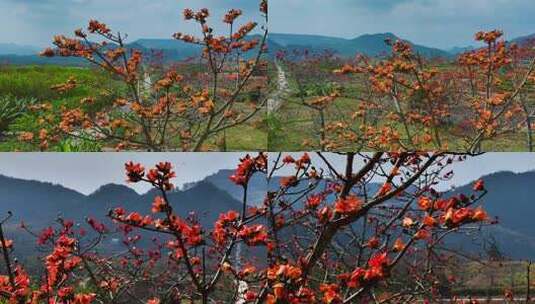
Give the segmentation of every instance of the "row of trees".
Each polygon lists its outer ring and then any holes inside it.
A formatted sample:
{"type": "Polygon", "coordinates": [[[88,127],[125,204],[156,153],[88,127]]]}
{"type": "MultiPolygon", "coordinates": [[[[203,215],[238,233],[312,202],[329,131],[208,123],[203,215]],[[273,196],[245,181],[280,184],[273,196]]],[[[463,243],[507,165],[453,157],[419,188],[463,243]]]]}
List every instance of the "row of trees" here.
{"type": "Polygon", "coordinates": [[[360,54],[348,62],[329,52],[319,53],[301,50],[280,52],[277,58],[292,78],[294,93],[291,99],[312,110],[318,118],[317,130],[320,148],[330,150],[368,148],[376,150],[424,150],[433,149],[475,152],[480,150],[483,142],[495,139],[505,134],[514,134],[526,129],[528,133],[528,148],[533,148],[531,133],[534,111],[533,92],[535,60],[532,42],[528,41],[521,44],[508,43],[502,39],[503,32],[496,30],[488,32],[478,32],[474,39],[484,45],[480,48],[460,54],[455,60],[440,58],[425,58],[413,51],[411,45],[404,41],[385,41],[391,48],[392,52],[382,58],[369,58],[360,54]],[[354,100],[355,105],[340,115],[332,107],[342,98],[354,100]]]}
{"type": "Polygon", "coordinates": [[[464,161],[466,156],[443,153],[403,153],[344,154],[341,162],[333,161],[331,156],[318,153],[316,164],[306,152],[297,158],[280,154],[269,161],[266,154],[242,157],[230,180],[243,190],[242,209],[223,212],[211,227],[201,225],[198,214],[177,214],[167,195],[173,188],[174,169],[170,163],[160,163],[149,169],[140,164],[130,162],[124,165],[129,183],[147,183],[156,189],[151,214],[141,214],[118,207],[108,212],[109,223],[102,223],[89,216],[85,228],[65,219],[58,219],[58,225],[34,234],[29,227],[22,227],[35,236],[42,253],[42,273],[31,277],[14,258],[12,250],[17,246],[1,233],[2,252],[7,271],[0,279],[0,296],[10,303],[330,303],[400,303],[455,298],[446,288],[455,280],[455,274],[445,275],[441,268],[455,252],[447,251],[446,239],[453,234],[471,233],[496,222],[483,210],[487,189],[482,181],[475,182],[471,193],[447,195],[436,190],[437,185],[452,177],[451,164],[464,161]],[[256,175],[265,176],[269,187],[263,202],[249,202],[247,194],[251,178],[256,175]],[[102,242],[111,236],[120,237],[123,250],[107,254],[102,242]]]}

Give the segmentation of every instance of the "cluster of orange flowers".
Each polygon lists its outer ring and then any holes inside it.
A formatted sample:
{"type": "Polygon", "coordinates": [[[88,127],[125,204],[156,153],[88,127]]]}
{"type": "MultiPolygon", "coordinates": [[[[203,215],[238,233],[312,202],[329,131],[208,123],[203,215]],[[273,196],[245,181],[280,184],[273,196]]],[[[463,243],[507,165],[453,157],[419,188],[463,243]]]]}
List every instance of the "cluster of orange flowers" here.
{"type": "Polygon", "coordinates": [[[239,228],[238,235],[241,239],[243,239],[246,244],[250,246],[256,246],[267,245],[269,241],[269,238],[267,230],[265,226],[260,224],[259,224],[249,226],[245,225],[239,228]]]}
{"type": "Polygon", "coordinates": [[[486,212],[480,207],[473,209],[469,207],[464,207],[468,202],[468,198],[463,196],[460,198],[455,197],[445,200],[446,199],[433,200],[425,196],[421,196],[418,201],[418,205],[422,210],[427,212],[423,221],[426,227],[432,227],[440,223],[450,228],[473,222],[480,222],[488,219],[486,212]],[[433,212],[440,212],[439,215],[433,217],[429,214],[433,212]]]}
{"type": "Polygon", "coordinates": [[[238,17],[242,15],[242,10],[238,9],[232,9],[224,16],[223,21],[225,23],[232,24],[238,17]]]}
{"type": "Polygon", "coordinates": [[[60,129],[67,133],[72,132],[74,128],[74,127],[81,126],[83,122],[87,121],[84,113],[82,109],[78,108],[74,108],[76,109],[66,110],[66,111],[62,113],[61,121],[59,125],[60,129]]]}
{"type": "Polygon", "coordinates": [[[180,83],[184,78],[183,76],[179,74],[175,71],[168,71],[164,76],[164,77],[159,80],[155,83],[155,90],[160,91],[158,90],[168,89],[174,85],[180,83]]]}
{"type": "Polygon", "coordinates": [[[362,205],[362,201],[358,198],[354,196],[348,196],[350,197],[342,198],[338,199],[335,203],[334,207],[334,211],[338,214],[343,215],[348,215],[353,214],[359,211],[362,205]]]}
{"type": "MultiPolygon", "coordinates": [[[[366,296],[368,291],[391,279],[394,267],[403,255],[417,252],[416,243],[421,240],[432,242],[442,233],[456,230],[462,226],[488,221],[488,216],[482,208],[474,206],[487,191],[483,180],[473,184],[474,194],[469,197],[460,195],[445,199],[431,189],[424,193],[399,193],[398,198],[403,198],[416,196],[416,208],[406,209],[403,217],[395,205],[381,204],[369,211],[361,195],[351,190],[348,195],[342,196],[346,186],[344,177],[325,183],[319,191],[303,192],[303,204],[293,205],[282,196],[277,199],[275,191],[269,194],[262,208],[252,208],[243,214],[233,210],[221,213],[211,231],[205,231],[193,213],[184,219],[173,212],[173,208],[167,198],[167,192],[173,189],[172,180],[176,175],[170,162],[161,162],[148,170],[139,163],[129,162],[125,164],[127,182],[147,182],[162,193],[152,201],[152,215],[143,215],[138,212],[129,212],[119,206],[110,211],[109,216],[124,234],[123,244],[128,247],[129,257],[119,257],[119,263],[126,272],[131,267],[139,271],[135,276],[149,279],[158,262],[165,256],[169,258],[165,263],[169,269],[162,272],[161,279],[166,281],[169,274],[177,271],[184,264],[187,278],[180,283],[194,288],[192,293],[200,293],[215,287],[209,281],[217,281],[222,274],[251,285],[238,296],[248,302],[260,301],[268,303],[341,303],[366,296]],[[350,248],[346,253],[341,245],[339,253],[350,263],[340,263],[339,254],[332,255],[329,249],[320,252],[317,260],[312,259],[316,249],[331,244],[320,237],[336,225],[349,219],[353,223],[362,219],[375,234],[357,239],[355,246],[363,252],[356,265],[350,262],[355,258],[350,248]],[[266,246],[269,261],[266,266],[249,262],[237,265],[229,257],[237,243],[249,246],[266,246]],[[305,227],[311,228],[310,235],[314,235],[310,242],[301,244],[292,237],[279,232],[286,224],[291,225],[298,221],[305,227]],[[129,234],[136,229],[145,230],[169,238],[153,240],[156,249],[141,249],[138,243],[142,234],[129,234]],[[315,283],[316,267],[330,270],[322,279],[315,290],[310,284],[315,283]],[[207,259],[220,255],[215,263],[207,259]],[[383,226],[381,218],[390,223],[383,226]],[[330,195],[337,197],[334,201],[329,200],[330,195]],[[392,244],[391,237],[399,233],[392,244]],[[356,216],[362,211],[363,217],[356,216]]],[[[46,273],[45,280],[39,290],[32,291],[28,277],[20,267],[15,269],[16,289],[8,277],[0,276],[0,291],[16,299],[34,299],[36,303],[51,296],[67,303],[89,304],[97,300],[97,294],[77,292],[74,283],[65,284],[61,282],[77,281],[73,272],[86,266],[86,262],[107,264],[112,262],[93,254],[79,256],[81,242],[73,231],[74,223],[64,220],[60,230],[56,231],[49,226],[38,236],[38,244],[53,244],[53,251],[45,257],[46,273]]],[[[253,173],[266,171],[267,160],[263,152],[255,157],[248,155],[241,159],[231,180],[246,189],[253,173]]],[[[309,172],[315,170],[309,155],[305,153],[301,157],[285,156],[277,160],[276,167],[292,166],[295,170],[295,184],[308,178],[310,190],[315,187],[309,172]]],[[[390,153],[384,160],[397,165],[390,170],[389,177],[398,176],[419,168],[425,154],[390,153]],[[397,164],[402,159],[406,165],[397,164]]],[[[110,274],[96,287],[112,294],[129,280],[121,275],[110,274]]],[[[379,199],[401,188],[389,179],[374,193],[374,199],[379,199]]],[[[89,217],[86,222],[101,236],[111,232],[104,224],[89,217]]],[[[10,240],[1,245],[3,250],[9,250],[14,246],[10,240]]],[[[291,195],[293,191],[283,187],[277,195],[291,195]]],[[[159,303],[160,299],[152,294],[147,303],[159,303]]],[[[377,161],[382,164],[382,159],[373,157],[367,161],[377,161]]],[[[343,228],[330,233],[342,233],[343,228]]],[[[311,174],[316,179],[322,175],[311,174]]],[[[248,203],[244,200],[244,211],[248,203]]]]}
{"type": "Polygon", "coordinates": [[[210,16],[209,10],[207,8],[203,8],[196,12],[191,9],[184,9],[183,13],[185,20],[190,20],[194,19],[199,22],[202,23],[206,23],[206,19],[210,16]]]}
{"type": "Polygon", "coordinates": [[[216,243],[221,246],[226,243],[228,237],[231,232],[230,228],[232,228],[235,226],[236,222],[239,218],[240,214],[235,211],[231,210],[227,212],[220,215],[214,226],[214,231],[212,232],[212,236],[216,243]]]}
{"type": "Polygon", "coordinates": [[[345,285],[351,288],[360,288],[367,285],[372,284],[385,279],[388,275],[389,260],[387,252],[383,252],[376,254],[370,258],[367,264],[367,268],[363,268],[357,267],[353,272],[349,273],[345,273],[338,275],[338,279],[342,281],[345,285]]]}
{"type": "Polygon", "coordinates": [[[69,221],[64,221],[62,230],[57,234],[51,229],[45,229],[46,236],[40,237],[38,242],[50,242],[54,245],[51,253],[46,256],[45,260],[46,274],[41,285],[38,289],[33,290],[30,277],[19,264],[15,269],[12,282],[10,277],[6,276],[0,276],[0,293],[8,298],[10,303],[38,303],[52,299],[56,303],[91,304],[97,295],[90,293],[77,293],[74,286],[69,285],[69,279],[72,278],[72,273],[82,262],[81,258],[76,255],[76,250],[77,242],[72,236],[73,223],[69,221]]]}
{"type": "Polygon", "coordinates": [[[340,94],[335,92],[330,94],[331,95],[318,97],[308,102],[309,105],[319,108],[326,108],[330,105],[339,97],[340,97],[340,94]]]}
{"type": "MultiPolygon", "coordinates": [[[[205,45],[204,54],[207,58],[213,59],[210,53],[214,52],[218,54],[229,54],[232,50],[239,49],[243,52],[247,52],[255,48],[258,44],[258,40],[254,39],[247,41],[243,40],[258,24],[254,22],[249,22],[239,27],[231,37],[223,37],[225,36],[215,37],[212,33],[212,28],[208,27],[206,24],[208,16],[210,15],[208,9],[202,9],[196,12],[190,9],[186,9],[184,12],[184,16],[186,20],[195,20],[202,25],[203,32],[205,35],[201,38],[197,38],[191,35],[184,34],[179,32],[172,35],[174,38],[189,43],[201,44],[205,45]]],[[[237,9],[232,9],[223,17],[223,22],[232,25],[238,17],[242,15],[242,11],[237,9]]]]}
{"type": "Polygon", "coordinates": [[[88,45],[77,39],[69,38],[62,35],[56,35],[54,38],[54,44],[58,49],[47,48],[39,54],[42,56],[49,57],[53,57],[57,55],[65,57],[73,56],[74,57],[81,57],[91,59],[93,58],[93,50],[88,45]]]}
{"type": "Polygon", "coordinates": [[[234,173],[234,174],[229,177],[231,181],[238,185],[245,186],[247,185],[252,175],[256,172],[265,172],[267,169],[267,154],[260,153],[257,157],[253,157],[248,154],[244,158],[240,159],[240,163],[234,173]]]}
{"type": "MultiPolygon", "coordinates": [[[[20,265],[14,271],[15,278],[14,282],[15,286],[11,284],[9,276],[5,275],[0,275],[0,291],[8,296],[8,298],[11,303],[15,303],[19,302],[23,299],[28,296],[31,291],[30,286],[30,279],[28,275],[20,265]]],[[[10,247],[13,245],[11,243],[10,247]]]]}
{"type": "Polygon", "coordinates": [[[296,290],[293,286],[301,284],[302,278],[302,272],[300,267],[289,264],[275,264],[268,269],[266,274],[268,281],[272,287],[273,293],[269,293],[266,298],[266,302],[271,304],[280,303],[316,303],[316,298],[312,289],[305,287],[301,287],[296,290]]]}
{"type": "MultiPolygon", "coordinates": [[[[111,31],[107,26],[107,25],[96,20],[90,20],[89,23],[88,27],[88,31],[91,33],[98,33],[104,35],[106,35],[110,33],[111,31]]],[[[79,35],[83,37],[85,36],[81,35],[79,35]]]]}

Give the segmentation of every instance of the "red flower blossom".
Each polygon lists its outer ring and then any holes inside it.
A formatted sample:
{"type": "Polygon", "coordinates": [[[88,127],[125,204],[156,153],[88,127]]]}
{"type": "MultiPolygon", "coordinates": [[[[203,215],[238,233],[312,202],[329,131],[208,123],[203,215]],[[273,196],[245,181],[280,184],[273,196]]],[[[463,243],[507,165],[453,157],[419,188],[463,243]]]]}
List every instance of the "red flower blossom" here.
{"type": "Polygon", "coordinates": [[[152,206],[152,209],[151,209],[153,213],[165,212],[167,209],[167,204],[165,200],[160,196],[156,196],[154,199],[152,206]]]}
{"type": "Polygon", "coordinates": [[[358,198],[354,196],[349,196],[346,198],[342,198],[337,200],[335,204],[335,211],[340,214],[345,215],[352,214],[358,212],[362,206],[362,201],[358,198]]]}
{"type": "Polygon", "coordinates": [[[476,181],[473,187],[473,190],[476,191],[484,191],[485,189],[484,182],[483,180],[479,180],[477,181],[476,181]]]}
{"type": "Polygon", "coordinates": [[[141,164],[137,163],[135,165],[132,161],[125,163],[125,168],[127,173],[128,181],[131,182],[135,183],[141,181],[145,173],[144,171],[145,169],[144,168],[141,164]]]}

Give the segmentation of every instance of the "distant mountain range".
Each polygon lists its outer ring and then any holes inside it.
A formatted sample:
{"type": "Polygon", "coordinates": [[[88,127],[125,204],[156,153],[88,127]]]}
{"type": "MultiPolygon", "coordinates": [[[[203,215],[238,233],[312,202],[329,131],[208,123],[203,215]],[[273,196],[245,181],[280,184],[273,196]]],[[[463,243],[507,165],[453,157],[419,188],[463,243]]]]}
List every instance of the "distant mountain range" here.
{"type": "MultiPolygon", "coordinates": [[[[280,34],[273,33],[269,35],[269,45],[271,50],[275,49],[306,49],[318,51],[329,50],[333,51],[338,55],[344,57],[349,57],[354,56],[358,53],[373,57],[384,55],[390,53],[390,47],[384,41],[389,40],[394,41],[401,39],[392,33],[370,34],[363,35],[353,39],[348,39],[314,35],[280,34]]],[[[419,45],[409,42],[415,51],[426,57],[449,57],[452,55],[446,51],[434,48],[419,45]]]]}
{"type": "MultiPolygon", "coordinates": [[[[83,222],[85,216],[92,216],[99,219],[104,219],[110,209],[121,206],[130,211],[136,211],[146,214],[150,214],[152,199],[160,193],[152,190],[143,194],[139,194],[129,187],[123,185],[111,184],[104,185],[90,195],[86,195],[59,185],[44,182],[23,180],[0,175],[0,210],[14,212],[15,220],[10,222],[18,224],[22,219],[31,226],[42,227],[51,224],[60,213],[65,218],[83,222]]],[[[178,214],[187,214],[191,211],[197,211],[204,223],[211,224],[224,211],[241,209],[241,203],[235,199],[226,191],[220,189],[210,182],[200,181],[188,189],[182,190],[176,190],[168,194],[169,199],[178,214]]]]}
{"type": "MultiPolygon", "coordinates": [[[[343,57],[351,57],[357,54],[362,54],[373,57],[385,55],[390,53],[390,47],[384,42],[388,40],[394,41],[401,40],[408,42],[412,47],[414,51],[425,57],[431,58],[435,57],[452,58],[463,52],[476,49],[476,46],[455,47],[445,50],[416,44],[392,33],[365,34],[352,39],[348,39],[317,35],[288,34],[270,33],[268,44],[272,53],[281,50],[300,50],[307,49],[313,51],[319,51],[330,50],[343,57]]],[[[522,44],[535,39],[535,34],[512,39],[511,42],[522,44]]]]}
{"type": "MultiPolygon", "coordinates": [[[[149,59],[154,55],[159,59],[167,63],[172,62],[176,62],[199,57],[203,48],[201,45],[188,43],[174,39],[139,39],[131,43],[125,45],[126,50],[130,50],[134,49],[142,51],[145,56],[149,59]]],[[[0,44],[0,63],[6,63],[24,65],[30,64],[37,65],[47,64],[58,65],[68,65],[81,66],[89,64],[84,59],[72,57],[54,57],[50,58],[42,57],[38,55],[42,48],[17,46],[10,44],[0,44]]],[[[118,46],[111,43],[106,47],[110,48],[114,48],[118,46]]],[[[259,38],[258,34],[250,37],[253,38],[259,38]]]]}
{"type": "MultiPolygon", "coordinates": [[[[523,173],[499,172],[481,177],[489,191],[482,201],[482,205],[491,217],[498,216],[498,224],[489,226],[469,235],[460,234],[451,236],[447,238],[449,245],[476,254],[481,254],[486,246],[494,240],[503,254],[507,257],[518,259],[535,259],[535,222],[533,218],[535,214],[535,171],[523,173]]],[[[444,193],[444,197],[448,197],[462,193],[468,194],[473,192],[473,182],[444,193]]],[[[373,183],[366,186],[368,193],[376,193],[381,185],[373,183]]],[[[275,177],[269,186],[271,190],[277,189],[280,181],[280,177],[275,177]]],[[[297,190],[303,190],[309,185],[299,184],[297,190]]]]}
{"type": "MultiPolygon", "coordinates": [[[[535,171],[519,174],[508,172],[499,172],[482,177],[489,192],[482,200],[483,206],[490,216],[498,216],[498,224],[487,228],[483,233],[497,241],[502,252],[509,256],[520,259],[535,258],[535,223],[534,219],[535,213],[535,171]]],[[[472,186],[471,184],[457,188],[453,193],[470,193],[472,186]]]]}
{"type": "MultiPolygon", "coordinates": [[[[140,39],[126,45],[126,49],[135,49],[140,50],[148,57],[156,55],[161,59],[167,62],[174,61],[181,61],[198,56],[201,52],[202,47],[198,45],[186,43],[182,41],[171,39],[140,39]]],[[[0,44],[0,63],[6,63],[22,65],[41,65],[45,64],[56,65],[60,65],[83,66],[89,64],[84,59],[72,57],[42,57],[37,54],[43,50],[33,47],[16,47],[16,45],[6,45],[0,44]]],[[[114,48],[118,46],[109,43],[108,48],[114,48]]]]}
{"type": "MultiPolygon", "coordinates": [[[[114,227],[107,215],[110,209],[121,206],[128,211],[136,211],[142,214],[151,214],[151,203],[158,192],[150,191],[144,194],[139,194],[127,186],[112,184],[104,185],[90,195],[86,195],[59,185],[43,182],[18,179],[0,175],[0,213],[3,218],[10,210],[14,215],[5,227],[6,233],[18,243],[16,249],[20,256],[26,256],[35,249],[35,239],[18,227],[22,221],[35,232],[54,224],[55,220],[60,216],[65,219],[73,220],[78,223],[83,223],[87,217],[93,217],[107,224],[110,229],[114,227]]],[[[177,213],[186,217],[194,210],[202,223],[206,227],[212,227],[219,214],[231,210],[241,210],[242,204],[225,191],[219,189],[212,183],[201,181],[188,189],[175,191],[168,194],[169,200],[177,213]]],[[[104,243],[106,250],[114,247],[111,239],[107,239],[104,243]]]]}
{"type": "Polygon", "coordinates": [[[34,55],[40,51],[39,47],[25,45],[21,45],[10,43],[0,43],[0,55],[34,55]]]}
{"type": "MultiPolygon", "coordinates": [[[[270,33],[268,39],[268,46],[272,57],[278,50],[302,50],[321,51],[330,50],[343,57],[352,57],[358,53],[370,56],[380,56],[390,53],[390,48],[386,45],[385,40],[404,40],[392,33],[365,34],[352,39],[347,39],[327,36],[315,35],[270,33]]],[[[141,50],[146,54],[150,54],[152,50],[161,54],[165,62],[174,62],[196,57],[200,54],[202,47],[198,45],[186,43],[182,41],[171,39],[139,39],[127,45],[127,48],[141,50]]],[[[0,43],[0,63],[25,64],[45,64],[78,65],[86,64],[83,60],[76,58],[42,58],[37,55],[40,49],[39,47],[0,43]]],[[[477,48],[473,46],[461,47],[453,47],[447,50],[424,46],[406,40],[416,52],[425,57],[435,57],[452,58],[462,52],[477,48]]],[[[512,39],[511,42],[520,43],[535,39],[535,34],[512,39]]],[[[250,37],[259,39],[261,36],[255,35],[250,37]]]]}
{"type": "MultiPolygon", "coordinates": [[[[104,185],[89,196],[59,185],[44,182],[24,180],[0,175],[0,215],[5,214],[8,210],[14,212],[14,217],[6,228],[8,235],[21,243],[18,250],[32,250],[34,243],[29,236],[18,228],[22,220],[30,227],[38,230],[51,225],[58,215],[82,223],[87,215],[109,223],[106,216],[111,208],[122,206],[127,210],[150,214],[151,202],[157,193],[153,190],[143,194],[139,194],[127,186],[112,184],[104,185]]],[[[482,233],[495,239],[504,253],[508,256],[516,258],[535,258],[535,222],[532,218],[535,214],[535,172],[517,174],[509,172],[500,172],[482,177],[489,192],[482,202],[489,215],[499,215],[499,224],[485,229],[482,233]]],[[[192,211],[198,214],[203,225],[210,227],[221,212],[241,209],[241,188],[227,180],[231,170],[222,170],[200,181],[188,184],[184,189],[175,191],[169,194],[169,198],[177,213],[186,216],[192,211]]],[[[260,175],[251,181],[249,195],[250,205],[260,205],[267,187],[265,179],[260,175]]],[[[482,243],[477,243],[469,237],[454,238],[456,245],[469,250],[480,250],[482,243]]],[[[469,184],[458,188],[451,193],[470,193],[472,185],[469,184]]],[[[275,177],[272,184],[278,184],[279,177],[275,177]]]]}
{"type": "MultiPolygon", "coordinates": [[[[204,178],[202,181],[189,183],[183,186],[184,189],[189,189],[196,186],[199,183],[207,182],[212,184],[220,190],[225,191],[238,201],[242,201],[243,197],[243,188],[235,185],[229,178],[234,172],[234,170],[228,170],[224,169],[204,178]]],[[[265,197],[265,193],[267,186],[267,182],[264,175],[256,174],[255,173],[249,182],[247,199],[249,205],[261,205],[265,197]]]]}

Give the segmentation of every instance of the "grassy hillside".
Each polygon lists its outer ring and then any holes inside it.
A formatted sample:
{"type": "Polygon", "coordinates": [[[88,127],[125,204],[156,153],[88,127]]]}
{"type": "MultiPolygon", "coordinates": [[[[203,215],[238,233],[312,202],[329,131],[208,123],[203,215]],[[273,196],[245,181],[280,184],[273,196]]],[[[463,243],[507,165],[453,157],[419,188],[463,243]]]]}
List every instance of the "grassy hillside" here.
{"type": "Polygon", "coordinates": [[[69,99],[73,99],[85,96],[94,92],[92,86],[96,85],[100,85],[111,80],[108,75],[89,68],[75,67],[51,66],[24,66],[4,65],[0,67],[0,94],[12,94],[17,97],[34,97],[43,100],[48,100],[60,98],[69,99]],[[75,89],[65,94],[59,94],[50,89],[51,86],[67,81],[70,77],[74,77],[83,84],[75,89]]]}
{"type": "MultiPolygon", "coordinates": [[[[70,108],[79,106],[81,99],[90,96],[95,98],[96,102],[88,107],[88,111],[99,111],[112,101],[121,89],[119,83],[113,80],[108,74],[88,68],[57,66],[23,66],[5,65],[0,67],[0,95],[15,98],[33,98],[37,103],[50,102],[55,108],[65,107],[70,108]],[[51,89],[51,86],[66,82],[71,77],[77,80],[78,84],[76,88],[64,93],[59,93],[51,89]]],[[[8,131],[13,135],[21,131],[29,131],[36,132],[42,127],[37,123],[35,114],[27,111],[11,125],[8,131]]],[[[0,151],[29,150],[35,150],[26,143],[20,142],[16,136],[7,136],[0,139],[0,151]]],[[[57,145],[56,150],[60,150],[65,141],[57,145]]],[[[98,150],[98,147],[93,147],[98,150]]]]}

